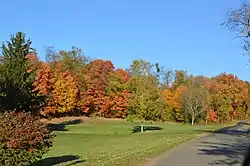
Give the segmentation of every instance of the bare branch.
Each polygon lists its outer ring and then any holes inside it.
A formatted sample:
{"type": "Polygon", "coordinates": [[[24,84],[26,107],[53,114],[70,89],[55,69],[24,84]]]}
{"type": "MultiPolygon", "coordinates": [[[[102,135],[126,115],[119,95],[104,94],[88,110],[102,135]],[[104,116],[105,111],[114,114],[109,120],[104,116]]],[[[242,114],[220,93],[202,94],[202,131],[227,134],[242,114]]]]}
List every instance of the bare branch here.
{"type": "Polygon", "coordinates": [[[208,95],[205,89],[205,88],[194,82],[190,82],[186,87],[181,96],[181,102],[182,108],[185,112],[191,116],[192,120],[192,126],[197,117],[205,111],[207,99],[208,99],[208,95]]]}
{"type": "Polygon", "coordinates": [[[226,27],[230,30],[228,31],[235,32],[236,36],[235,38],[239,38],[241,40],[243,47],[243,48],[249,56],[250,42],[250,38],[249,40],[250,34],[250,4],[244,2],[241,7],[237,9],[231,10],[227,13],[227,19],[223,24],[222,22],[222,26],[226,27]]]}

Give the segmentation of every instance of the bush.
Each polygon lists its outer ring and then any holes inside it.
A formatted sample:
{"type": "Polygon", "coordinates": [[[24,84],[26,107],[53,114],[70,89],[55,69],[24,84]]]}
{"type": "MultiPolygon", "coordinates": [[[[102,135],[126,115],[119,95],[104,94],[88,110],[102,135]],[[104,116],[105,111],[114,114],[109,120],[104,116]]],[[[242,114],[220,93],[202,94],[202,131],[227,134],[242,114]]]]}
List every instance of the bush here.
{"type": "Polygon", "coordinates": [[[28,165],[42,158],[43,154],[45,154],[52,146],[54,134],[49,130],[46,124],[41,122],[39,118],[23,112],[18,113],[14,112],[7,112],[0,114],[0,165],[11,166],[17,165],[22,166],[28,165]]]}

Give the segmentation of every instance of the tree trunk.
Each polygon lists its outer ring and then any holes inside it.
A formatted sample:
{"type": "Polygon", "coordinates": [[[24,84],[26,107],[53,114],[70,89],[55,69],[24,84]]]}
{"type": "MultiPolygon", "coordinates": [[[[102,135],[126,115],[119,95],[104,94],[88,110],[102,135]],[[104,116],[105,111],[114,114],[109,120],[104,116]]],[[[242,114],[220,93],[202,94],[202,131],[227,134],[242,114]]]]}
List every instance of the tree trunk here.
{"type": "Polygon", "coordinates": [[[192,116],[192,120],[191,123],[193,127],[195,119],[194,117],[193,117],[192,116]]]}
{"type": "Polygon", "coordinates": [[[143,120],[141,123],[141,132],[144,132],[143,120]]]}

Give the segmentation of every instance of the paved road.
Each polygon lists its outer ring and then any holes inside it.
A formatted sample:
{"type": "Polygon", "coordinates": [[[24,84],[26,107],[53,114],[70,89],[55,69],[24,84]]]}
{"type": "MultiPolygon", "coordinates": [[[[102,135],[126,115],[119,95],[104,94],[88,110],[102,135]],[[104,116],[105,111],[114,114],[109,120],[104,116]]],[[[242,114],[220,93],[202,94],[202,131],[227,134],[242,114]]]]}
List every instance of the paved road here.
{"type": "Polygon", "coordinates": [[[250,141],[247,136],[247,129],[244,125],[244,122],[241,122],[236,125],[232,127],[229,127],[218,130],[215,134],[203,137],[197,140],[191,141],[173,149],[168,152],[157,157],[148,162],[145,166],[211,166],[216,165],[241,166],[244,156],[247,152],[249,146],[250,141]]]}

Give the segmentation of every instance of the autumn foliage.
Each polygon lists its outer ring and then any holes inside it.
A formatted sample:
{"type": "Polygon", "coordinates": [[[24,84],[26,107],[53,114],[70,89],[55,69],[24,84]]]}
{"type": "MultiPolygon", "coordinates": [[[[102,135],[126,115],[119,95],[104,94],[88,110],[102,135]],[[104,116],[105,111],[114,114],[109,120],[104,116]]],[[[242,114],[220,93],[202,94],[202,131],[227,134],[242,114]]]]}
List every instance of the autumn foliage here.
{"type": "Polygon", "coordinates": [[[248,88],[247,84],[243,81],[239,80],[235,75],[223,73],[213,78],[213,83],[210,89],[210,91],[212,98],[213,99],[211,104],[212,104],[214,111],[219,115],[219,121],[224,121],[236,119],[242,119],[246,118],[246,111],[248,95],[248,88]]]}
{"type": "Polygon", "coordinates": [[[181,111],[181,105],[180,101],[181,95],[182,92],[184,87],[182,86],[178,87],[176,90],[170,89],[164,89],[163,92],[162,91],[164,97],[167,104],[171,110],[171,115],[172,119],[173,119],[178,122],[182,122],[184,119],[183,113],[181,111]]]}
{"type": "MultiPolygon", "coordinates": [[[[159,66],[159,64],[153,64],[142,59],[134,60],[128,69],[115,68],[111,61],[99,59],[91,60],[84,56],[82,50],[75,47],[68,51],[63,50],[57,51],[50,48],[46,53],[46,61],[39,60],[36,53],[19,44],[20,50],[16,50],[16,56],[13,56],[13,49],[18,42],[13,42],[11,47],[3,47],[5,51],[2,60],[1,67],[4,78],[0,82],[1,87],[0,100],[2,108],[11,110],[23,108],[25,110],[34,111],[43,117],[50,118],[64,116],[96,116],[108,118],[134,118],[142,120],[171,121],[194,124],[199,122],[214,123],[221,123],[234,120],[248,118],[250,106],[249,91],[249,83],[238,79],[234,74],[223,73],[211,78],[203,76],[195,76],[189,75],[185,70],[167,70],[159,66]],[[19,65],[19,63],[25,63],[25,66],[19,65]],[[11,56],[17,59],[12,61],[11,56]],[[13,97],[16,97],[13,102],[13,97]]],[[[24,35],[18,34],[15,40],[23,40],[24,35]]]]}
{"type": "MultiPolygon", "coordinates": [[[[115,68],[111,61],[99,59],[91,60],[84,56],[82,50],[75,47],[68,51],[63,50],[57,51],[49,48],[46,57],[46,61],[39,60],[35,52],[30,52],[27,48],[19,45],[24,51],[17,50],[18,60],[14,61],[7,57],[12,56],[13,49],[5,47],[5,56],[1,65],[4,77],[1,83],[1,98],[2,108],[32,110],[44,117],[49,118],[64,116],[96,116],[108,118],[134,118],[142,120],[171,121],[194,124],[199,122],[214,123],[221,123],[234,120],[248,118],[250,106],[249,91],[249,83],[238,79],[234,74],[223,73],[211,78],[203,76],[195,76],[189,75],[185,70],[172,70],[159,67],[159,64],[153,64],[142,59],[134,60],[128,69],[115,68]],[[14,72],[13,67],[19,67],[19,61],[26,64],[14,72]],[[13,74],[17,77],[9,82],[8,80],[13,74]],[[17,97],[13,102],[13,96],[17,97]],[[22,73],[17,75],[16,71],[22,73]],[[19,103],[23,103],[21,107],[19,103]]],[[[21,40],[22,35],[18,35],[16,40],[21,40]]],[[[19,43],[15,42],[12,45],[19,43]]]]}
{"type": "Polygon", "coordinates": [[[125,118],[126,114],[127,106],[127,101],[128,93],[125,86],[129,78],[128,74],[123,70],[122,69],[118,69],[111,73],[109,73],[108,83],[105,89],[106,93],[105,103],[102,108],[102,115],[105,117],[112,118],[110,117],[117,118],[125,118]]]}
{"type": "Polygon", "coordinates": [[[29,164],[38,160],[49,150],[52,145],[53,138],[54,136],[44,123],[42,123],[38,117],[34,117],[29,114],[21,112],[22,113],[10,112],[6,112],[0,115],[0,165],[10,166],[17,165],[24,166],[29,164]]]}
{"type": "MultiPolygon", "coordinates": [[[[143,118],[155,120],[170,120],[178,122],[190,122],[190,117],[191,113],[184,109],[185,103],[180,102],[185,90],[190,83],[197,85],[200,89],[188,89],[195,92],[191,93],[197,97],[205,96],[201,93],[206,93],[206,100],[201,107],[196,108],[200,115],[195,117],[195,122],[202,121],[209,123],[219,123],[236,119],[245,119],[248,115],[249,104],[248,91],[248,84],[231,74],[223,73],[211,78],[203,76],[189,76],[185,71],[177,70],[171,78],[174,78],[171,85],[165,85],[159,82],[159,74],[154,75],[154,66],[142,60],[134,61],[129,70],[115,69],[111,61],[98,60],[94,60],[84,64],[69,68],[65,67],[65,61],[41,62],[36,62],[38,66],[35,79],[33,83],[34,91],[38,92],[38,95],[46,97],[40,110],[40,114],[46,117],[78,115],[91,116],[97,116],[109,118],[125,118],[129,115],[137,116],[138,119],[143,118]],[[164,99],[165,104],[161,103],[164,99]]],[[[64,50],[64,57],[66,53],[64,50]]]]}

